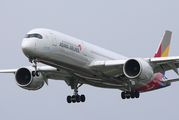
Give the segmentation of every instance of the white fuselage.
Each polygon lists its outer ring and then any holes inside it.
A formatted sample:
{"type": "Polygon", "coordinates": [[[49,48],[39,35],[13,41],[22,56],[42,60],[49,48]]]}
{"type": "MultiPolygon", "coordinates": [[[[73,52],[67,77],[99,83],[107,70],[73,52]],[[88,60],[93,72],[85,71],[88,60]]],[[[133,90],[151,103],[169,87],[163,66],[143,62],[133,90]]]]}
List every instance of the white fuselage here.
{"type": "MultiPolygon", "coordinates": [[[[31,31],[26,34],[40,33],[43,37],[42,39],[34,38],[24,38],[22,44],[22,49],[25,55],[29,58],[36,58],[41,62],[48,65],[67,71],[70,74],[72,74],[85,79],[80,79],[85,83],[90,84],[94,86],[110,88],[118,88],[123,90],[128,89],[126,85],[124,83],[120,83],[120,85],[118,85],[114,82],[106,79],[110,77],[114,77],[118,75],[116,72],[108,71],[108,72],[107,76],[103,75],[104,74],[99,71],[94,69],[90,69],[89,67],[94,61],[99,60],[125,60],[129,58],[110,51],[91,44],[78,39],[72,37],[52,30],[46,29],[35,29],[31,31]],[[123,88],[119,86],[124,86],[124,88],[123,88]],[[103,81],[103,79],[107,80],[103,81]]],[[[137,89],[147,84],[152,81],[151,80],[140,82],[135,84],[133,88],[133,89],[137,89]]],[[[154,74],[152,78],[153,79],[155,78],[156,74],[154,74]]]]}

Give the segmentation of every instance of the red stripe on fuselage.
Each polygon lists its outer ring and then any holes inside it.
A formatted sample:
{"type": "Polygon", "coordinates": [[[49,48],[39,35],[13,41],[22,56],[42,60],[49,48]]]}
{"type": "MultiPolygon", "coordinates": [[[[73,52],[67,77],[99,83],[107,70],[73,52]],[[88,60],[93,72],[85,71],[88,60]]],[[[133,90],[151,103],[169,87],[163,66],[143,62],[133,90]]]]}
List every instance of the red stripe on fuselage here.
{"type": "Polygon", "coordinates": [[[144,86],[135,90],[135,91],[144,92],[156,89],[159,85],[161,81],[163,75],[161,73],[157,73],[156,76],[151,82],[144,86]]]}

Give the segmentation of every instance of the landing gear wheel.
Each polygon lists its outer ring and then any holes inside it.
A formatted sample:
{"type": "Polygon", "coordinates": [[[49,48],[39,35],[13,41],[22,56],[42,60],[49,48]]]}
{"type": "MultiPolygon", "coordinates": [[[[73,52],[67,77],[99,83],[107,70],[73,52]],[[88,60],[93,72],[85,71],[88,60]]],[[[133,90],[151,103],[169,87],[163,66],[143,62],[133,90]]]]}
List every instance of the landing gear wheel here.
{"type": "Polygon", "coordinates": [[[133,98],[131,99],[138,98],[140,97],[140,95],[139,91],[133,91],[129,92],[131,91],[127,91],[125,92],[121,92],[121,97],[122,99],[126,99],[126,98],[128,99],[133,98]]]}
{"type": "Polygon", "coordinates": [[[80,95],[82,96],[78,95],[75,95],[71,96],[67,96],[67,103],[72,103],[70,102],[74,103],[78,102],[77,103],[81,102],[85,102],[85,95],[80,95]]]}
{"type": "Polygon", "coordinates": [[[32,76],[35,77],[36,76],[36,72],[34,71],[32,71],[32,76]]]}
{"type": "Polygon", "coordinates": [[[36,76],[40,76],[40,72],[38,71],[36,71],[36,76]]]}
{"type": "Polygon", "coordinates": [[[80,99],[81,97],[81,102],[85,102],[85,98],[86,100],[85,95],[81,95],[80,99]]]}
{"type": "Polygon", "coordinates": [[[130,95],[131,93],[131,97],[132,99],[135,98],[135,92],[133,91],[131,91],[130,95]]]}
{"type": "Polygon", "coordinates": [[[32,75],[33,77],[38,76],[36,77],[40,76],[40,72],[38,71],[32,71],[32,75]]]}
{"type": "Polygon", "coordinates": [[[121,94],[121,98],[123,99],[127,98],[125,96],[125,92],[122,92],[121,94]]]}
{"type": "Polygon", "coordinates": [[[72,98],[71,98],[73,103],[77,102],[76,101],[76,96],[74,95],[73,94],[72,98]]]}
{"type": "Polygon", "coordinates": [[[126,94],[126,98],[129,99],[130,99],[131,96],[129,91],[127,91],[126,94]]]}
{"type": "Polygon", "coordinates": [[[140,97],[140,95],[139,91],[135,91],[135,97],[138,98],[140,97]]]}
{"type": "Polygon", "coordinates": [[[67,96],[67,102],[70,103],[71,103],[71,96],[67,96]]]}
{"type": "Polygon", "coordinates": [[[78,95],[77,94],[76,99],[77,103],[81,102],[80,101],[80,96],[78,95]]]}

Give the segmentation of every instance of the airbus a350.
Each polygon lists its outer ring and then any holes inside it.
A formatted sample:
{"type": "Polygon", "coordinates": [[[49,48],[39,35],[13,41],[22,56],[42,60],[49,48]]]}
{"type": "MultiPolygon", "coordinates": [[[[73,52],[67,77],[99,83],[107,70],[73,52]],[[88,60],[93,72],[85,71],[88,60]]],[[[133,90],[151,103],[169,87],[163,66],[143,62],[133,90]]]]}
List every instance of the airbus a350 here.
{"type": "Polygon", "coordinates": [[[67,103],[83,102],[86,100],[85,95],[78,95],[78,88],[84,84],[88,84],[97,87],[106,88],[117,89],[121,90],[121,99],[128,99],[139,98],[141,92],[145,92],[166,87],[171,85],[171,82],[179,81],[179,78],[173,79],[167,79],[165,76],[165,71],[174,70],[178,75],[179,56],[168,57],[169,50],[171,37],[171,31],[165,31],[164,35],[154,56],[150,58],[129,58],[102,48],[91,44],[81,40],[50,29],[46,29],[38,28],[39,29],[34,29],[28,32],[22,42],[22,50],[24,54],[29,60],[32,64],[32,66],[26,67],[22,67],[15,69],[0,70],[0,73],[15,73],[15,81],[17,85],[24,89],[31,90],[37,90],[43,87],[44,83],[48,84],[48,79],[63,80],[65,81],[67,85],[71,87],[74,91],[74,95],[67,96],[67,103]],[[38,66],[37,63],[39,62],[45,64],[45,66],[38,66]]]}

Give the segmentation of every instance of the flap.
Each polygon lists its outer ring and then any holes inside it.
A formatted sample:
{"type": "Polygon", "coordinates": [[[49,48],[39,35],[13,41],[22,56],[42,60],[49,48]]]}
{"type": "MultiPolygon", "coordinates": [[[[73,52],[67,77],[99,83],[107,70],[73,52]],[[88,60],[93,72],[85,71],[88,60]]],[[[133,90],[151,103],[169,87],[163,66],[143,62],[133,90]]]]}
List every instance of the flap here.
{"type": "Polygon", "coordinates": [[[109,76],[114,76],[123,74],[123,66],[127,60],[106,60],[102,61],[96,61],[92,62],[90,66],[88,66],[92,69],[96,69],[99,70],[105,74],[109,76]]]}

